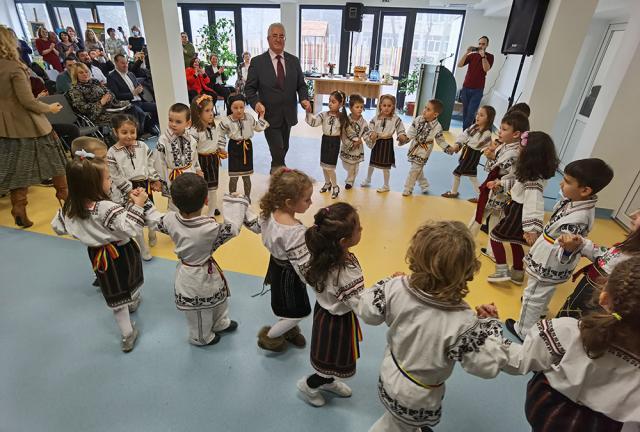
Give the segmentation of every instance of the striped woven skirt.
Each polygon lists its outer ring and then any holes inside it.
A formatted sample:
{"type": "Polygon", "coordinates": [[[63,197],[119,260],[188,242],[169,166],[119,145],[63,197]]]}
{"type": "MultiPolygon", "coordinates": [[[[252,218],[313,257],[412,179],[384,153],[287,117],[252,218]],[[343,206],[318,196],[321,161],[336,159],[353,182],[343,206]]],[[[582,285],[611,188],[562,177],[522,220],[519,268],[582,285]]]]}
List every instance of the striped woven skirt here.
{"type": "Polygon", "coordinates": [[[592,264],[575,275],[584,274],[574,290],[567,298],[557,314],[557,317],[571,317],[576,319],[580,319],[588,313],[597,311],[605,313],[603,309],[597,302],[595,295],[601,291],[593,280],[598,280],[601,276],[597,276],[593,278],[589,275],[598,271],[594,270],[588,271],[595,266],[592,264]]]}
{"type": "Polygon", "coordinates": [[[270,285],[271,297],[271,304],[273,312],[277,317],[286,318],[302,318],[308,316],[311,312],[310,304],[306,285],[300,278],[289,261],[278,260],[271,255],[266,276],[264,282],[265,285],[270,285]]]}
{"type": "Polygon", "coordinates": [[[460,157],[458,166],[454,169],[453,174],[459,176],[466,176],[477,177],[477,167],[479,163],[482,153],[480,150],[475,150],[466,145],[465,145],[463,149],[460,157]]]}
{"type": "Polygon", "coordinates": [[[331,169],[336,167],[341,143],[340,136],[331,136],[323,135],[321,143],[321,167],[331,169]]]}
{"type": "Polygon", "coordinates": [[[228,145],[229,162],[228,163],[228,172],[229,176],[238,176],[249,175],[253,173],[253,148],[251,139],[241,141],[229,140],[228,145]]]}
{"type": "Polygon", "coordinates": [[[370,161],[370,166],[381,169],[390,169],[392,166],[395,167],[395,158],[393,137],[386,139],[378,139],[375,144],[371,152],[370,161]]]}
{"type": "Polygon", "coordinates": [[[623,424],[612,419],[585,406],[575,403],[551,387],[547,379],[543,373],[536,373],[527,386],[527,393],[525,405],[525,413],[533,432],[619,432],[622,428],[623,424]]]}
{"type": "Polygon", "coordinates": [[[524,234],[522,226],[522,219],[523,205],[512,200],[505,206],[505,215],[490,233],[491,239],[496,241],[514,243],[526,246],[527,244],[524,238],[524,234]]]}
{"type": "Polygon", "coordinates": [[[88,247],[88,253],[102,293],[109,307],[116,308],[131,303],[137,295],[137,291],[142,285],[144,281],[140,251],[138,246],[133,240],[121,245],[111,243],[98,247],[88,247]]]}
{"type": "Polygon", "coordinates": [[[205,181],[207,182],[207,186],[209,190],[215,190],[218,188],[219,176],[220,159],[217,153],[203,154],[198,153],[198,157],[199,163],[203,172],[205,181]]]}
{"type": "Polygon", "coordinates": [[[357,316],[351,311],[343,315],[333,315],[316,302],[314,310],[310,355],[312,367],[321,374],[344,378],[353,376],[356,371],[356,361],[359,356],[359,342],[363,339],[357,316]]]}
{"type": "Polygon", "coordinates": [[[147,192],[149,200],[154,203],[153,192],[149,181],[148,179],[146,180],[131,180],[132,186],[133,189],[140,188],[144,189],[147,192]]]}
{"type": "Polygon", "coordinates": [[[6,194],[11,190],[39,184],[44,180],[57,176],[65,176],[65,166],[67,159],[63,145],[55,132],[51,132],[47,135],[35,138],[10,138],[0,137],[0,195],[6,194]]]}

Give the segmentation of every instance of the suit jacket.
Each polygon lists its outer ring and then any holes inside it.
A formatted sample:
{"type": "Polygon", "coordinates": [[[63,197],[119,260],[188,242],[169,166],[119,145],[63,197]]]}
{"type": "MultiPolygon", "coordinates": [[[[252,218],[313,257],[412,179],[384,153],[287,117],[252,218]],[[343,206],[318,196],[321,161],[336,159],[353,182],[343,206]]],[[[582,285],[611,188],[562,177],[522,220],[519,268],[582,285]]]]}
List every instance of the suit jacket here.
{"type": "MultiPolygon", "coordinates": [[[[108,74],[107,79],[107,87],[111,90],[118,100],[125,100],[129,101],[133,100],[134,96],[130,90],[128,86],[117,70],[114,70],[108,74]]],[[[138,84],[137,78],[132,72],[128,71],[127,75],[132,82],[135,88],[138,84]]]]}
{"type": "Polygon", "coordinates": [[[253,58],[249,67],[247,81],[245,85],[245,94],[249,103],[255,108],[256,102],[261,102],[266,108],[265,118],[272,128],[279,128],[285,119],[289,126],[297,125],[297,101],[308,100],[308,94],[299,59],[291,54],[284,52],[285,79],[284,84],[284,90],[279,89],[276,84],[276,73],[268,51],[253,58]]]}
{"type": "Polygon", "coordinates": [[[49,134],[53,129],[44,113],[49,113],[49,106],[37,100],[32,93],[29,75],[21,62],[12,60],[0,59],[0,138],[32,138],[39,137],[49,134]]]}

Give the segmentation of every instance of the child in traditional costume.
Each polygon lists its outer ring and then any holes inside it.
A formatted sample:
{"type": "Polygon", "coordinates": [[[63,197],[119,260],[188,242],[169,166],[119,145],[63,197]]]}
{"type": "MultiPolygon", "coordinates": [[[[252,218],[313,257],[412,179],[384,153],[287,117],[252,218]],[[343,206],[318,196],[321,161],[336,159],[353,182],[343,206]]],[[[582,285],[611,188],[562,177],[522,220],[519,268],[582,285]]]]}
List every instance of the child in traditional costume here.
{"type": "Polygon", "coordinates": [[[356,369],[356,361],[359,357],[359,343],[362,337],[358,320],[348,303],[351,298],[361,293],[364,288],[364,279],[361,267],[355,255],[348,250],[359,243],[362,230],[357,212],[350,204],[340,202],[322,209],[314,215],[314,224],[306,232],[305,238],[310,255],[306,277],[307,282],[314,288],[317,300],[314,309],[311,348],[311,365],[316,372],[298,381],[297,386],[306,401],[314,406],[322,406],[327,402],[320,391],[328,391],[343,397],[350,397],[352,392],[348,385],[339,380],[355,375],[356,369]]]}
{"type": "Polygon", "coordinates": [[[322,126],[322,134],[320,164],[323,171],[325,182],[320,191],[320,194],[331,190],[333,199],[337,198],[340,191],[337,181],[336,174],[336,167],[341,145],[341,137],[345,135],[349,119],[345,109],[346,99],[345,93],[341,91],[333,91],[329,97],[329,110],[315,115],[309,112],[306,113],[306,121],[310,126],[315,127],[322,126]]]}
{"type": "Polygon", "coordinates": [[[557,240],[563,234],[577,234],[586,237],[593,227],[597,200],[597,193],[607,186],[613,177],[613,171],[603,160],[595,158],[572,161],[565,168],[561,189],[563,197],[555,206],[551,217],[526,256],[524,261],[529,278],[522,300],[519,321],[509,318],[504,322],[507,329],[522,340],[542,315],[546,315],[548,305],[558,285],[570,279],[580,259],[580,253],[565,251],[557,240]]]}
{"type": "Polygon", "coordinates": [[[221,160],[226,158],[227,154],[224,145],[220,146],[216,124],[214,118],[214,106],[212,97],[206,94],[202,94],[194,98],[191,104],[191,110],[192,126],[188,131],[191,136],[196,142],[199,164],[207,184],[208,192],[208,207],[207,216],[215,216],[220,215],[217,203],[217,190],[219,186],[219,169],[221,164],[221,160]]]}
{"type": "Polygon", "coordinates": [[[237,328],[237,322],[229,319],[228,308],[229,286],[222,270],[212,255],[222,245],[239,234],[249,202],[245,197],[225,195],[223,202],[224,223],[218,223],[213,217],[201,215],[208,199],[208,187],[204,179],[192,173],[184,173],[172,183],[171,190],[172,200],[179,210],[162,215],[150,207],[145,208],[145,216],[151,226],[170,236],[176,247],[175,252],[179,260],[176,271],[174,289],[176,307],[185,313],[189,330],[189,342],[195,346],[212,345],[220,341],[220,334],[231,332],[237,328]]]}
{"type": "Polygon", "coordinates": [[[58,210],[51,223],[53,230],[59,235],[70,234],[87,246],[89,256],[101,290],[107,304],[112,310],[122,336],[121,347],[123,352],[131,352],[138,336],[138,330],[131,321],[129,314],[137,309],[140,301],[139,291],[144,281],[139,246],[130,239],[141,235],[144,224],[144,211],[143,206],[147,200],[147,193],[141,189],[134,190],[129,194],[131,202],[124,205],[110,201],[111,181],[108,168],[105,162],[95,158],[94,154],[81,150],[76,153],[77,158],[67,163],[66,171],[69,187],[69,197],[62,209],[58,210]]]}

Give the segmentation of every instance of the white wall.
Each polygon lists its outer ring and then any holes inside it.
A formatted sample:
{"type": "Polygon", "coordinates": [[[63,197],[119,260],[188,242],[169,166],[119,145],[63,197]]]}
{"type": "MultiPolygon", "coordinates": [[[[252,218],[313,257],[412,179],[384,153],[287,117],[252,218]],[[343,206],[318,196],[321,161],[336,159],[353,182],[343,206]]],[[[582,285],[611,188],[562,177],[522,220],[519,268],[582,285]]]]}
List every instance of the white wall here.
{"type": "MultiPolygon", "coordinates": [[[[587,36],[584,41],[558,113],[556,119],[551,135],[554,140],[557,149],[561,150],[566,135],[572,122],[590,73],[598,54],[598,50],[601,45],[609,24],[605,19],[593,19],[588,32],[587,36]]],[[[567,149],[568,151],[563,155],[562,162],[563,166],[573,160],[575,149],[567,149]]]]}

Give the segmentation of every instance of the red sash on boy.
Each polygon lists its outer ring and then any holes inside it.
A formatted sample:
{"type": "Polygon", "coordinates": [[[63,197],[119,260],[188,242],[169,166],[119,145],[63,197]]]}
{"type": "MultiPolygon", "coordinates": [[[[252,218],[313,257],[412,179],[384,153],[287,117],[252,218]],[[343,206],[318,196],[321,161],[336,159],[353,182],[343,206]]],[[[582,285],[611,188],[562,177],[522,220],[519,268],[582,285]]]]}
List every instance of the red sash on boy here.
{"type": "Polygon", "coordinates": [[[499,178],[500,167],[496,165],[489,173],[486,179],[479,187],[480,191],[477,204],[475,216],[475,221],[480,224],[484,223],[483,222],[483,217],[486,205],[488,201],[489,195],[491,191],[487,186],[488,182],[495,180],[499,178]]]}

